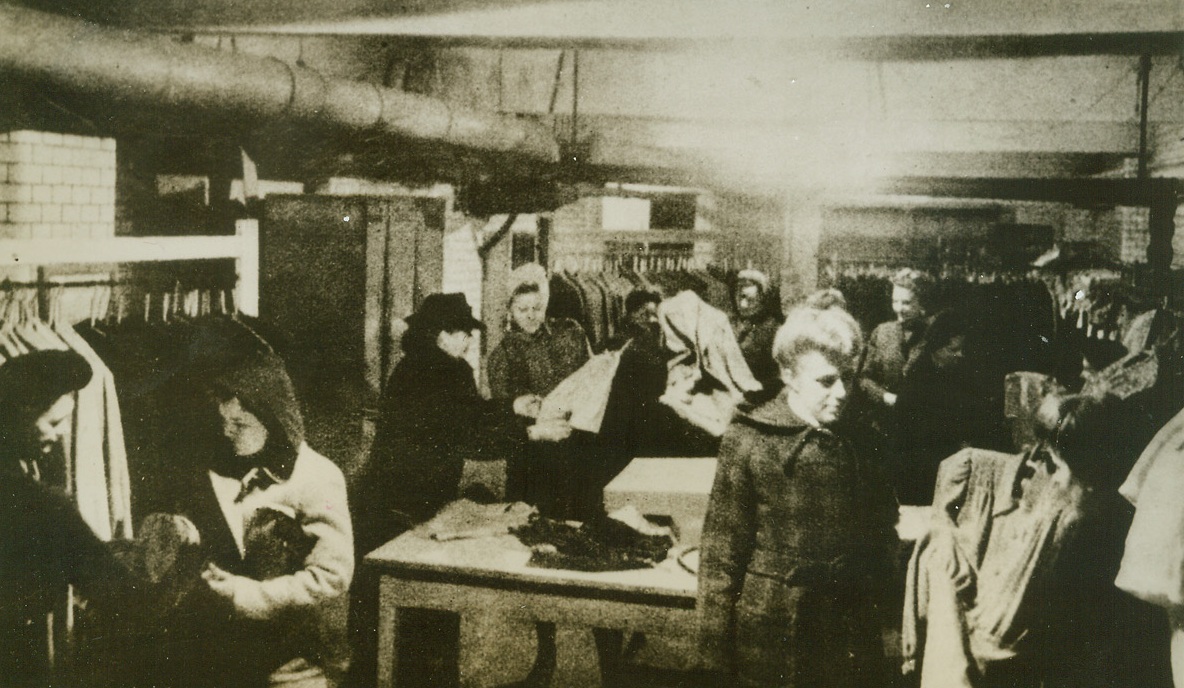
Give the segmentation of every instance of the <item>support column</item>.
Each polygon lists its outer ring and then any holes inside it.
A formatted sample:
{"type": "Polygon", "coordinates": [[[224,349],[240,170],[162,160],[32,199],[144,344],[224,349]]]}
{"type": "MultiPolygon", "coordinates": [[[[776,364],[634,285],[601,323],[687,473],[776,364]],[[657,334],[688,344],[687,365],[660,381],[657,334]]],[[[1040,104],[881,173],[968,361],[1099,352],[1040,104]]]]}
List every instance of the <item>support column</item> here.
{"type": "Polygon", "coordinates": [[[783,307],[787,309],[818,288],[818,254],[823,222],[822,206],[819,199],[811,194],[799,193],[790,193],[785,195],[783,257],[781,278],[783,307]]]}
{"type": "Polygon", "coordinates": [[[1173,238],[1175,231],[1175,216],[1180,194],[1179,181],[1170,179],[1154,179],[1147,183],[1152,184],[1149,217],[1150,240],[1147,251],[1148,261],[1152,274],[1152,287],[1157,298],[1175,299],[1172,275],[1173,251],[1173,238]]]}

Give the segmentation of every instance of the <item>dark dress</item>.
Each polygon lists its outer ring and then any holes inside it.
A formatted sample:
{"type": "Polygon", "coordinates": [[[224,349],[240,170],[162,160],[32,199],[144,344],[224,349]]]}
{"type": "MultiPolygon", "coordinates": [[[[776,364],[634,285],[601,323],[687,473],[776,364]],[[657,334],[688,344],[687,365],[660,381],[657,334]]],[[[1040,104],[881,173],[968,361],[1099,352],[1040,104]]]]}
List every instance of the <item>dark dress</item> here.
{"type": "Polygon", "coordinates": [[[897,541],[894,529],[897,509],[890,488],[875,464],[855,454],[844,440],[827,430],[812,428],[795,416],[782,395],[738,417],[722,439],[719,464],[704,527],[699,578],[702,648],[708,664],[730,672],[741,685],[809,687],[881,686],[882,653],[878,601],[889,578],[897,541]]]}

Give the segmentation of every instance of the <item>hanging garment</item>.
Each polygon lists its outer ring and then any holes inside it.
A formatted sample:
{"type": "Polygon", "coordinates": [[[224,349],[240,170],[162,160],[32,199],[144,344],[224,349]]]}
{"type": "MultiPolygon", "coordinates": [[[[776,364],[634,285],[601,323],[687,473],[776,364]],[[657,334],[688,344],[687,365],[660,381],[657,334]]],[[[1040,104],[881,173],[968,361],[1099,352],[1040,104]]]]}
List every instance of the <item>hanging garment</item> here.
{"type": "Polygon", "coordinates": [[[1137,508],[1127,536],[1124,557],[1115,584],[1121,589],[1145,601],[1167,608],[1184,606],[1184,501],[1180,498],[1184,490],[1184,411],[1181,411],[1159,431],[1143,452],[1119,492],[1137,508]]]}
{"type": "Polygon", "coordinates": [[[920,670],[922,688],[975,687],[977,678],[1021,665],[1030,658],[1029,644],[1039,639],[1040,612],[1059,556],[1084,518],[1088,493],[1062,471],[1049,474],[1043,461],[1033,461],[1031,455],[1014,455],[968,448],[942,462],[935,492],[931,531],[917,543],[908,565],[902,635],[905,673],[920,670]]]}
{"type": "Polygon", "coordinates": [[[707,304],[693,291],[684,291],[660,304],[658,315],[667,349],[672,356],[669,366],[667,390],[660,400],[686,420],[719,438],[731,421],[736,406],[743,398],[743,393],[761,390],[762,386],[752,374],[739,347],[726,314],[707,304]]]}
{"type": "Polygon", "coordinates": [[[1126,355],[1087,380],[1082,390],[1083,394],[1100,395],[1104,393],[1112,394],[1124,400],[1154,387],[1159,379],[1159,359],[1157,350],[1151,348],[1126,355]]]}
{"type": "MultiPolygon", "coordinates": [[[[91,346],[69,326],[60,325],[54,330],[69,347],[84,357],[91,366],[93,373],[91,381],[79,394],[78,403],[96,406],[102,413],[78,413],[73,446],[75,461],[75,492],[81,511],[83,502],[94,505],[94,515],[87,519],[102,539],[132,538],[133,524],[131,502],[131,482],[121,414],[113,374],[91,346]],[[101,506],[105,513],[99,516],[101,506]]],[[[84,519],[89,514],[89,509],[83,511],[84,519]]]]}
{"type": "Polygon", "coordinates": [[[573,428],[592,433],[599,433],[604,417],[613,381],[621,359],[623,348],[615,351],[607,351],[594,356],[561,382],[544,398],[538,417],[540,421],[561,419],[566,418],[573,428]]]}

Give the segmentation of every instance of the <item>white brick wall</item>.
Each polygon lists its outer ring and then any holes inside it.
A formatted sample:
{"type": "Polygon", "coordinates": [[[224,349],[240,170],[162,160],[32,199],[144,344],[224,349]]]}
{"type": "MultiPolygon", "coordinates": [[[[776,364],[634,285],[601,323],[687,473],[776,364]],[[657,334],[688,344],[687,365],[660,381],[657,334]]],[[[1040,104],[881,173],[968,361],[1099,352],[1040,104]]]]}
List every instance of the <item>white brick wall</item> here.
{"type": "Polygon", "coordinates": [[[114,235],[116,146],[114,139],[23,130],[0,133],[0,238],[100,238],[114,235]]]}

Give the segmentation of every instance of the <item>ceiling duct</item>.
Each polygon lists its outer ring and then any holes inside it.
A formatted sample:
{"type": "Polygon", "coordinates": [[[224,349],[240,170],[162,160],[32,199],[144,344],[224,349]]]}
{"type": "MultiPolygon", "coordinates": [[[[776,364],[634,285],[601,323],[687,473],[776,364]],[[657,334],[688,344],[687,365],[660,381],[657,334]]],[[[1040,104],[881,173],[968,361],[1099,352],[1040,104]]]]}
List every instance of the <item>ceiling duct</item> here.
{"type": "Polygon", "coordinates": [[[270,58],[221,51],[177,42],[167,37],[110,29],[65,17],[0,3],[0,71],[96,100],[129,115],[142,108],[197,125],[201,117],[212,117],[244,127],[282,119],[340,130],[387,134],[437,142],[483,151],[518,154],[531,159],[552,162],[558,160],[558,147],[550,128],[539,123],[505,115],[458,108],[439,100],[363,82],[328,78],[316,71],[270,58]]]}

